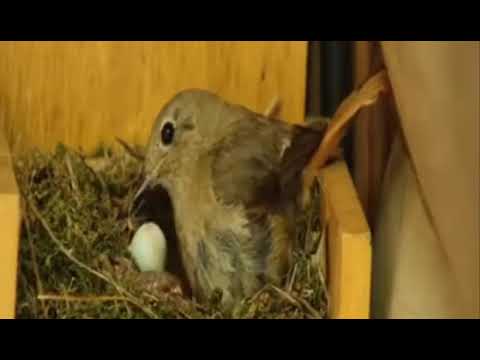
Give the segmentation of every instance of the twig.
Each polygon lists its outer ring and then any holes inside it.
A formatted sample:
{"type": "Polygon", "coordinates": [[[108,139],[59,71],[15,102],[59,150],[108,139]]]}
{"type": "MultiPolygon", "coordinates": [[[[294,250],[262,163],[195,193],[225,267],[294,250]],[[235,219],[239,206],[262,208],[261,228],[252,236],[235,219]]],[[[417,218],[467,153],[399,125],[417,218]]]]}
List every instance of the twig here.
{"type": "Polygon", "coordinates": [[[321,314],[303,299],[298,297],[294,297],[294,296],[279,288],[273,285],[271,287],[290,302],[294,305],[302,307],[303,306],[313,317],[318,318],[322,318],[321,314]]]}
{"type": "Polygon", "coordinates": [[[326,300],[326,311],[328,314],[329,310],[330,302],[330,298],[324,275],[320,267],[318,269],[320,281],[321,281],[323,289],[324,289],[324,293],[326,300]]]}
{"type": "Polygon", "coordinates": [[[150,309],[146,308],[141,304],[127,291],[114,281],[105,275],[93,269],[87,265],[83,263],[74,256],[71,253],[56,237],[46,221],[40,213],[37,208],[29,198],[25,198],[27,199],[27,203],[30,207],[35,215],[47,232],[52,240],[58,247],[63,254],[74,263],[81,268],[87,271],[108,283],[114,287],[119,293],[124,295],[128,298],[130,302],[134,304],[145,312],[149,316],[153,318],[157,317],[150,309]]]}
{"type": "Polygon", "coordinates": [[[133,157],[140,161],[144,161],[145,157],[145,155],[140,153],[135,150],[123,140],[117,137],[116,139],[117,143],[118,141],[127,152],[129,154],[133,157]]]}
{"type": "Polygon", "coordinates": [[[307,266],[307,281],[309,282],[311,281],[311,277],[310,266],[307,266]]]}
{"type": "Polygon", "coordinates": [[[309,254],[313,246],[312,241],[313,243],[312,234],[312,220],[314,212],[314,202],[311,202],[309,210],[307,215],[307,223],[306,225],[307,227],[305,231],[305,237],[304,250],[306,254],[309,254]]]}
{"type": "MultiPolygon", "coordinates": [[[[30,252],[32,260],[32,263],[34,274],[36,281],[37,293],[43,293],[43,287],[40,276],[39,272],[38,265],[36,258],[36,254],[31,237],[31,233],[30,224],[28,217],[25,217],[24,219],[27,231],[27,236],[29,243],[30,252]]],[[[47,315],[45,305],[43,301],[40,301],[41,305],[44,316],[45,318],[47,315]]]]}
{"type": "Polygon", "coordinates": [[[278,116],[281,108],[281,103],[279,98],[277,97],[275,97],[272,101],[267,109],[264,114],[265,116],[269,118],[278,116]]]}
{"type": "Polygon", "coordinates": [[[65,153],[65,160],[67,167],[71,180],[72,188],[74,191],[74,197],[77,202],[78,206],[81,206],[81,200],[79,196],[80,192],[79,188],[78,181],[74,173],[73,168],[71,162],[70,155],[67,153],[65,153]]]}
{"type": "MultiPolygon", "coordinates": [[[[29,282],[24,273],[20,273],[19,276],[20,280],[19,283],[22,287],[25,294],[35,293],[35,289],[27,284],[29,284],[29,282]]],[[[37,303],[34,301],[32,301],[31,304],[35,318],[38,318],[38,314],[37,303]]],[[[27,307],[28,310],[29,303],[25,305],[17,304],[16,311],[17,313],[21,311],[20,309],[23,307],[27,307]]]]}
{"type": "Polygon", "coordinates": [[[293,287],[294,281],[296,276],[298,265],[299,264],[295,264],[295,265],[292,272],[292,276],[290,278],[289,284],[287,288],[289,292],[291,292],[293,287]]]}
{"type": "Polygon", "coordinates": [[[47,294],[39,294],[36,298],[42,301],[53,301],[76,302],[101,302],[120,301],[124,301],[131,302],[127,297],[119,296],[107,296],[85,295],[69,295],[47,294]]]}
{"type": "MultiPolygon", "coordinates": [[[[175,310],[176,310],[187,319],[192,319],[192,317],[185,312],[180,306],[180,302],[183,302],[183,299],[179,298],[179,302],[178,305],[175,310]]],[[[161,301],[157,296],[149,293],[145,293],[145,296],[158,303],[162,302],[161,301]]],[[[167,298],[169,295],[170,294],[166,294],[167,298]]]]}
{"type": "Polygon", "coordinates": [[[247,301],[249,304],[253,304],[261,294],[265,292],[268,288],[268,284],[264,286],[259,290],[247,301]]]}
{"type": "Polygon", "coordinates": [[[79,153],[76,153],[77,155],[80,159],[85,167],[99,182],[104,194],[106,195],[108,203],[108,206],[111,207],[111,199],[110,194],[108,190],[108,188],[103,178],[100,174],[100,173],[94,170],[88,163],[85,157],[79,153]]]}
{"type": "Polygon", "coordinates": [[[68,153],[65,153],[65,159],[68,171],[70,175],[71,179],[72,188],[77,192],[79,192],[79,188],[77,179],[74,173],[70,157],[68,153]]]}
{"type": "Polygon", "coordinates": [[[325,257],[324,248],[325,243],[327,234],[327,226],[324,226],[321,235],[317,250],[314,255],[314,259],[313,264],[318,270],[319,278],[326,298],[327,304],[327,313],[330,301],[327,284],[324,273],[325,268],[325,264],[324,257],[325,257]]]}
{"type": "Polygon", "coordinates": [[[234,309],[234,311],[232,311],[232,316],[235,318],[239,318],[236,316],[238,313],[238,311],[240,311],[242,306],[247,306],[246,311],[248,313],[250,313],[252,308],[255,304],[255,302],[261,294],[263,294],[267,289],[268,291],[268,283],[261,288],[252,296],[246,299],[243,299],[241,305],[238,309],[234,309]]]}

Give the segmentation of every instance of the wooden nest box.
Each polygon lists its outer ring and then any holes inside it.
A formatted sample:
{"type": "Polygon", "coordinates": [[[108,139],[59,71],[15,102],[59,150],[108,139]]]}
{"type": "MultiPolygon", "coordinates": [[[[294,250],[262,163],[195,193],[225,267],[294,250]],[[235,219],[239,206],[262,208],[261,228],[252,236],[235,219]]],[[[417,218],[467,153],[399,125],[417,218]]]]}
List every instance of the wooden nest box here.
{"type": "MultiPolygon", "coordinates": [[[[329,317],[334,318],[369,318],[371,275],[371,239],[370,232],[346,165],[342,160],[324,168],[320,176],[327,204],[325,217],[327,222],[327,279],[330,302],[329,317]]],[[[14,318],[15,308],[17,277],[17,262],[20,234],[20,195],[16,184],[9,152],[4,136],[0,134],[0,225],[2,229],[0,240],[0,318],[14,318]]]]}
{"type": "MultiPolygon", "coordinates": [[[[49,150],[59,141],[91,151],[98,145],[117,136],[131,142],[144,142],[158,106],[176,91],[186,87],[204,87],[221,92],[230,100],[263,111],[274,96],[290,99],[287,106],[283,107],[282,117],[288,119],[304,119],[306,42],[242,43],[116,43],[52,43],[32,44],[28,43],[0,43],[0,79],[3,87],[0,91],[0,106],[6,107],[0,129],[0,318],[14,318],[21,216],[19,191],[14,177],[11,154],[6,139],[14,141],[20,132],[24,147],[34,145],[49,150]],[[49,66],[52,57],[56,58],[54,63],[61,67],[60,71],[49,66]],[[226,63],[215,61],[215,56],[227,56],[226,63]],[[18,88],[24,89],[25,98],[17,98],[18,88]],[[61,81],[69,73],[68,87],[61,81]],[[172,82],[165,81],[166,74],[172,74],[172,82]],[[34,54],[38,60],[33,63],[29,60],[34,54]],[[204,68],[215,65],[215,71],[204,68]],[[208,74],[208,79],[203,79],[202,74],[208,74]],[[206,55],[209,61],[202,61],[206,55]]],[[[346,164],[341,160],[322,169],[319,175],[326,201],[326,212],[322,215],[327,225],[327,283],[330,299],[329,318],[368,318],[370,313],[371,269],[371,234],[346,164]]]]}

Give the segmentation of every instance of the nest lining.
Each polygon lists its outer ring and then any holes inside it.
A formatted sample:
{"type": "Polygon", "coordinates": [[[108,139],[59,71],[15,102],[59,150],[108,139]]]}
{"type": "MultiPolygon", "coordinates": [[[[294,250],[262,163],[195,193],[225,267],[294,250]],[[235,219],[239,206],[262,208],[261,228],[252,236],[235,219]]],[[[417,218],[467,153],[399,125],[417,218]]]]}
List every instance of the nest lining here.
{"type": "MultiPolygon", "coordinates": [[[[295,252],[295,261],[283,287],[267,285],[253,296],[245,299],[230,313],[225,313],[220,306],[220,295],[216,294],[206,303],[200,304],[188,296],[169,293],[159,294],[146,291],[136,280],[138,272],[127,250],[128,244],[138,226],[147,219],[148,215],[131,212],[133,198],[142,181],[142,163],[128,151],[114,152],[110,149],[101,149],[92,159],[60,143],[52,153],[34,150],[15,159],[14,167],[22,198],[22,218],[16,316],[20,318],[326,318],[328,304],[328,295],[319,259],[325,256],[319,243],[323,240],[320,220],[320,187],[315,187],[313,204],[298,222],[298,241],[307,244],[306,250],[295,252]]],[[[170,249],[174,235],[171,210],[167,205],[157,207],[156,218],[165,234],[170,249]]],[[[167,263],[167,271],[180,272],[178,262],[171,258],[167,263]]]]}

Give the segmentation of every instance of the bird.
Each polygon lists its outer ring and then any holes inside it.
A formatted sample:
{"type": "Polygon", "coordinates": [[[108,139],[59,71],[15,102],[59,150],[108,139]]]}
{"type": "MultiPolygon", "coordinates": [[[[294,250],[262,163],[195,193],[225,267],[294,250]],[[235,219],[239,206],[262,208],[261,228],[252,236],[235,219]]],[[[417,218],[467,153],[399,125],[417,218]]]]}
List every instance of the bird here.
{"type": "MultiPolygon", "coordinates": [[[[229,102],[215,93],[204,89],[186,89],[176,94],[165,104],[156,117],[148,140],[144,161],[144,181],[137,194],[142,193],[145,189],[160,186],[167,191],[172,203],[179,251],[192,294],[200,301],[206,301],[217,290],[221,290],[223,307],[230,309],[243,299],[252,295],[268,282],[280,286],[292,265],[294,248],[302,245],[295,243],[296,219],[305,207],[312,178],[311,163],[313,158],[322,158],[325,163],[330,158],[322,153],[322,142],[331,126],[321,122],[304,126],[265,116],[241,105],[229,102]]],[[[336,136],[329,143],[339,142],[336,136]]]]}

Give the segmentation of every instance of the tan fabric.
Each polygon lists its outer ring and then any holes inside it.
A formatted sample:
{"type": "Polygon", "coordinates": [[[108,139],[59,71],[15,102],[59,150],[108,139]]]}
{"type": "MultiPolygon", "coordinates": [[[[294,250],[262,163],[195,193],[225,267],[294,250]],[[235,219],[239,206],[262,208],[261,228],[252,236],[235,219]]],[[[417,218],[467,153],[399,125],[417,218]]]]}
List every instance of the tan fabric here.
{"type": "Polygon", "coordinates": [[[461,312],[461,304],[457,299],[458,289],[445,253],[436,236],[421,199],[418,183],[411,162],[398,136],[392,147],[390,159],[384,180],[384,189],[378,212],[377,226],[374,233],[373,262],[374,273],[373,282],[373,316],[377,318],[406,318],[455,317],[461,312]]]}
{"type": "Polygon", "coordinates": [[[406,152],[399,146],[392,155],[391,166],[387,173],[386,187],[375,240],[374,315],[385,317],[425,316],[427,317],[480,317],[480,272],[479,263],[480,251],[479,228],[479,155],[480,47],[478,42],[384,42],[382,46],[393,89],[407,148],[412,158],[406,160],[406,152]]]}

